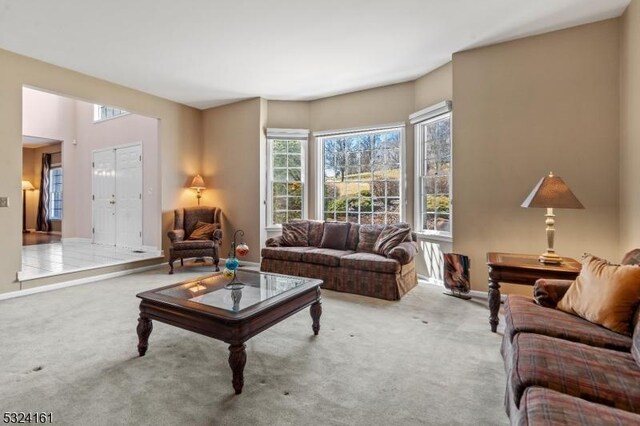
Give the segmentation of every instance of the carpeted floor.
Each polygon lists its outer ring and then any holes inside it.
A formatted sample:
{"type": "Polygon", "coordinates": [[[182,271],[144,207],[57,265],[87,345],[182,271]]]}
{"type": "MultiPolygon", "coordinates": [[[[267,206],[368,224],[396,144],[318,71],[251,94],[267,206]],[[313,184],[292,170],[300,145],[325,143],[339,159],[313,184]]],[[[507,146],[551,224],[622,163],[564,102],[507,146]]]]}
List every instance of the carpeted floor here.
{"type": "Polygon", "coordinates": [[[227,344],[155,321],[147,356],[137,357],[137,340],[138,292],[201,275],[206,269],[191,268],[170,276],[162,269],[0,302],[0,411],[52,412],[54,423],[68,425],[402,425],[436,424],[492,425],[509,423],[502,407],[505,377],[499,352],[501,335],[489,332],[487,307],[481,302],[465,301],[445,296],[437,286],[420,285],[397,303],[323,290],[323,312],[319,337],[313,337],[309,312],[305,310],[251,339],[247,344],[244,393],[235,397],[231,384],[227,344]]]}

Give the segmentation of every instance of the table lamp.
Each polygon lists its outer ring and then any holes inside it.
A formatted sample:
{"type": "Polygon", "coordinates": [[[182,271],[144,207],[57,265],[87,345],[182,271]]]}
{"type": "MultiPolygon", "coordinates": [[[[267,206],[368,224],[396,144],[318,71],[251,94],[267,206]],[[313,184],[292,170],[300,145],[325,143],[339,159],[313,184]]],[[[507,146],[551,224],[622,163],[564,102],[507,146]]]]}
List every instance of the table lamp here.
{"type": "Polygon", "coordinates": [[[524,201],[521,206],[527,208],[546,208],[546,230],[548,249],[539,257],[539,261],[546,264],[562,264],[562,258],[555,253],[554,246],[554,217],[553,208],[584,209],[584,207],[561,178],[550,172],[548,176],[542,178],[524,201]]]}
{"type": "Polygon", "coordinates": [[[205,189],[206,189],[204,181],[202,177],[198,174],[193,178],[190,188],[195,189],[197,194],[197,202],[200,206],[201,191],[205,189]]]}

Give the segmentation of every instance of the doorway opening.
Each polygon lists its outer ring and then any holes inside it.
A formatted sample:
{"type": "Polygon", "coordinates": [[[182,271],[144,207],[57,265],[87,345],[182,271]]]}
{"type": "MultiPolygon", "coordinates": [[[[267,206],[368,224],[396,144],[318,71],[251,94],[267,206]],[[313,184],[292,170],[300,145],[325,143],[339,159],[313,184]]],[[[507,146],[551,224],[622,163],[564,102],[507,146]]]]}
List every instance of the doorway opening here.
{"type": "Polygon", "coordinates": [[[28,87],[23,87],[23,175],[24,203],[22,270],[17,274],[20,281],[122,264],[161,256],[161,203],[158,134],[159,124],[158,119],[135,114],[114,106],[96,104],[28,87]],[[107,169],[101,161],[110,156],[111,168],[107,169]]]}

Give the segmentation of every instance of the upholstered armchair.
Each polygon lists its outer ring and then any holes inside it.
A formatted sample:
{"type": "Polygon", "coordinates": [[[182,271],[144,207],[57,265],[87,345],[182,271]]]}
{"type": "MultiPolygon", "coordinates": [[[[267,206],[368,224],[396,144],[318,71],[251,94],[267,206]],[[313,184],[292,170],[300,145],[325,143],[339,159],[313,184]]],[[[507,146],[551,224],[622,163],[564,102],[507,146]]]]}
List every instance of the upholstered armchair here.
{"type": "Polygon", "coordinates": [[[216,207],[199,206],[175,209],[174,229],[168,232],[168,236],[171,241],[169,263],[170,269],[169,274],[173,274],[173,262],[179,258],[183,267],[185,258],[200,257],[198,258],[211,257],[216,271],[219,271],[219,247],[222,237],[222,233],[220,220],[221,210],[216,207]]]}

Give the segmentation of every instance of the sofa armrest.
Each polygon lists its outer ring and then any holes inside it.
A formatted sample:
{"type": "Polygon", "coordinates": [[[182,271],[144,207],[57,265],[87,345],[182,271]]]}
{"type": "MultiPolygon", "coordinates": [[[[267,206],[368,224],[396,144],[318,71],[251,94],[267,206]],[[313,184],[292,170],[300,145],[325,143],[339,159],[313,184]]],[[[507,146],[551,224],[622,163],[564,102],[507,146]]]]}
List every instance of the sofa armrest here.
{"type": "Polygon", "coordinates": [[[556,308],[557,303],[560,301],[569,288],[573,281],[569,280],[549,279],[539,279],[535,282],[533,290],[534,298],[536,303],[544,307],[552,308],[556,308]]]}
{"type": "Polygon", "coordinates": [[[169,231],[168,234],[169,239],[173,242],[179,242],[184,240],[185,235],[185,231],[182,229],[176,229],[169,231]]]}
{"type": "Polygon", "coordinates": [[[276,236],[278,237],[268,238],[265,243],[266,247],[280,247],[282,242],[282,236],[276,236]]]}
{"type": "Polygon", "coordinates": [[[410,263],[415,257],[418,252],[418,247],[416,243],[412,242],[402,242],[395,247],[389,252],[387,257],[397,260],[401,265],[405,265],[410,263]]]}
{"type": "Polygon", "coordinates": [[[223,234],[221,229],[216,229],[213,233],[212,240],[218,242],[222,240],[223,234]]]}

